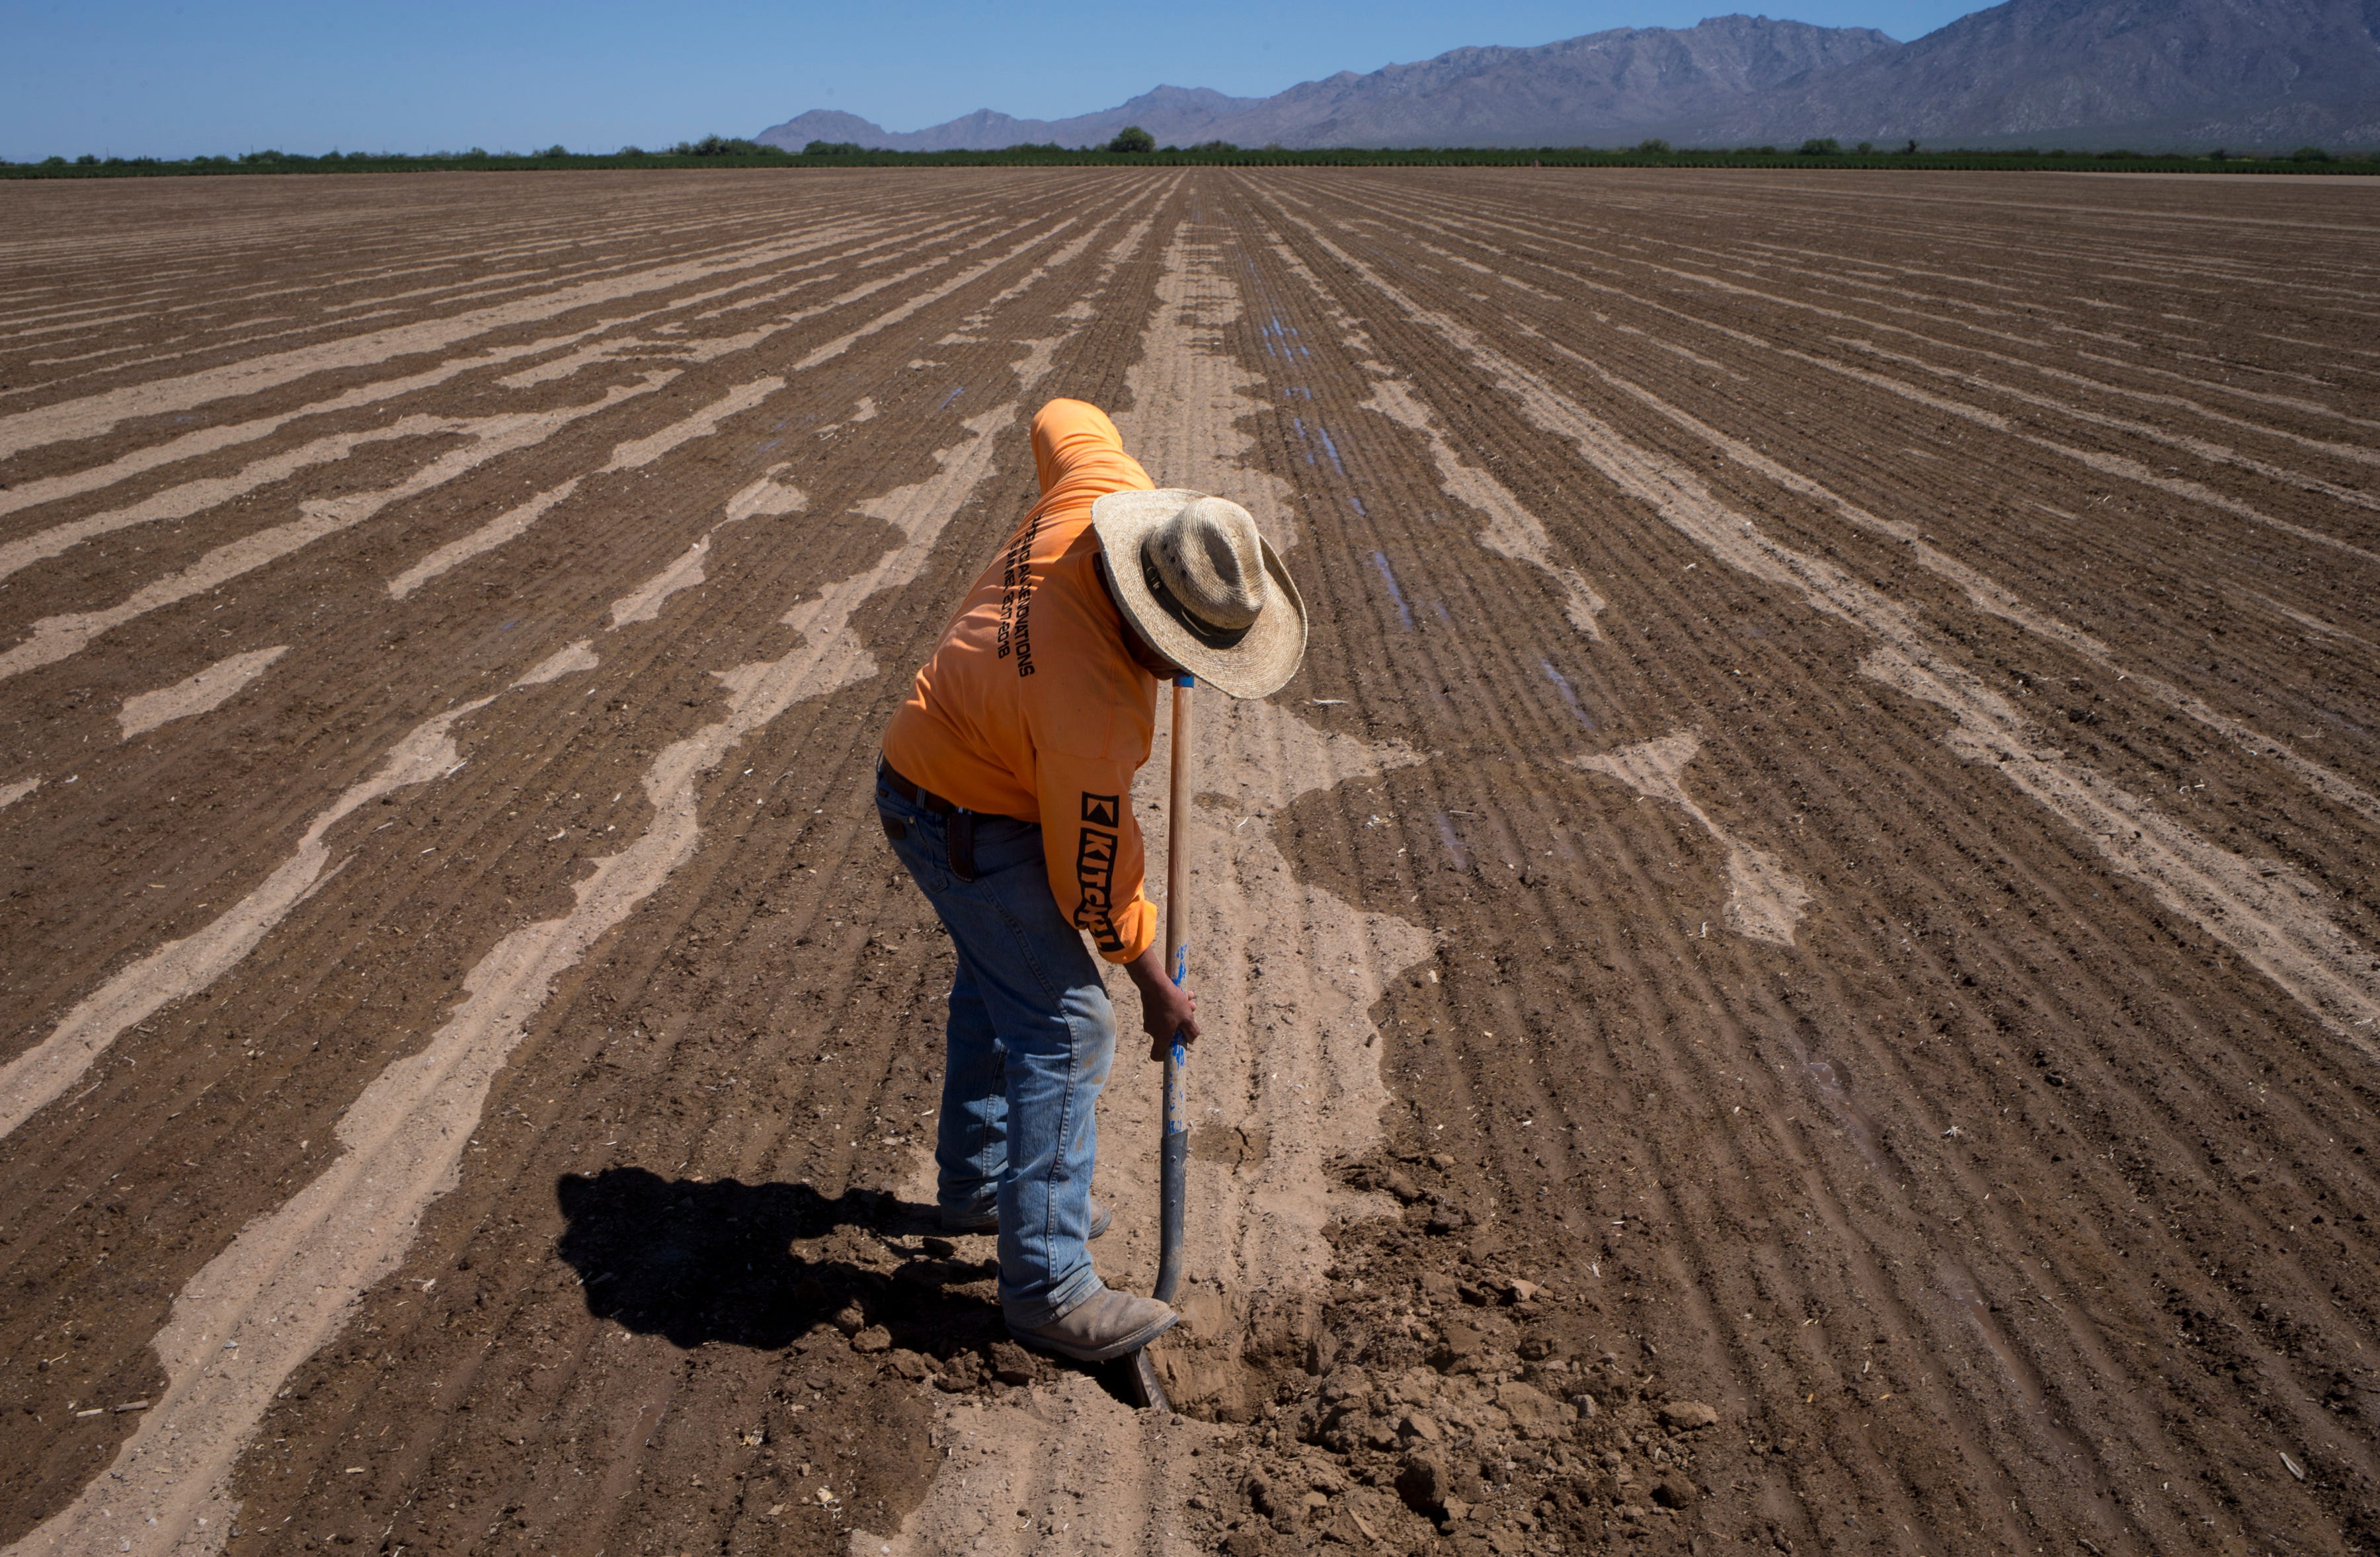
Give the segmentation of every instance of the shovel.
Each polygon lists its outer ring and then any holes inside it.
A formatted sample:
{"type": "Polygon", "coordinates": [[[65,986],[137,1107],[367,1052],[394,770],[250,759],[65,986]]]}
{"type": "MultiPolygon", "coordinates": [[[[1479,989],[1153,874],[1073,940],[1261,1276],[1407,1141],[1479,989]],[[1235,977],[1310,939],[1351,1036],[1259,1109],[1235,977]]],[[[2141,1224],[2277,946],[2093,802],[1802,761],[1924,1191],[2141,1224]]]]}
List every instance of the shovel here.
{"type": "MultiPolygon", "coordinates": [[[[1151,1295],[1170,1305],[1181,1283],[1190,1121],[1186,1098],[1186,1049],[1177,1033],[1165,1057],[1160,1157],[1160,1244],[1159,1271],[1151,1295]]],[[[1174,678],[1172,712],[1165,935],[1169,973],[1178,986],[1186,979],[1187,913],[1185,841],[1188,802],[1192,675],[1184,674],[1174,678]]],[[[1128,1389],[1138,1405],[1162,1410],[1171,1408],[1145,1347],[1126,1358],[1128,1389]]]]}

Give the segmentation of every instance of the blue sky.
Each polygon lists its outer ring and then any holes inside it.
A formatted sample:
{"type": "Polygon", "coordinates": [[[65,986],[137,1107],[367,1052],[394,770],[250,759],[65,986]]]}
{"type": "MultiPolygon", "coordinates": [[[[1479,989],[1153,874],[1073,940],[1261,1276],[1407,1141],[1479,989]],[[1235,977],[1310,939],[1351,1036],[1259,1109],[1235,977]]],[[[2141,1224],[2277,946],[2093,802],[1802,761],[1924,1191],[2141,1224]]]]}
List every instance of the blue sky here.
{"type": "MultiPolygon", "coordinates": [[[[661,144],[710,132],[747,135],[809,107],[843,108],[894,129],[912,129],[988,105],[1020,116],[1056,117],[1108,107],[1160,82],[1261,96],[1342,68],[1365,71],[1474,43],[1534,44],[1614,26],[1685,26],[1726,7],[1681,0],[1597,0],[1559,6],[1532,0],[1304,0],[991,6],[926,0],[832,5],[582,0],[571,4],[237,0],[181,4],[154,0],[0,0],[0,157],[21,161],[54,153],[179,156],[251,151],[528,149],[559,143],[582,152],[661,144]]],[[[1780,13],[1817,24],[1874,26],[1906,41],[1976,6],[1934,0],[1810,0],[1780,13]]]]}

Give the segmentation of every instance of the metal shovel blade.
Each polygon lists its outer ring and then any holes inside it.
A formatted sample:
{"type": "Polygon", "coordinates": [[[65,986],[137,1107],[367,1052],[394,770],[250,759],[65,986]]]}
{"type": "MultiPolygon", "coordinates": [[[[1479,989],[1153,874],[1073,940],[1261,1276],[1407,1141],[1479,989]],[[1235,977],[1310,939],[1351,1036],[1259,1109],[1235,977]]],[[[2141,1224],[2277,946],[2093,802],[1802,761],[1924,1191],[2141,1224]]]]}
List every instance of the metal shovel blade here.
{"type": "Polygon", "coordinates": [[[1124,1369],[1126,1390],[1135,1406],[1164,1412],[1170,1411],[1170,1405],[1148,1350],[1144,1347],[1121,1359],[1124,1369]]]}

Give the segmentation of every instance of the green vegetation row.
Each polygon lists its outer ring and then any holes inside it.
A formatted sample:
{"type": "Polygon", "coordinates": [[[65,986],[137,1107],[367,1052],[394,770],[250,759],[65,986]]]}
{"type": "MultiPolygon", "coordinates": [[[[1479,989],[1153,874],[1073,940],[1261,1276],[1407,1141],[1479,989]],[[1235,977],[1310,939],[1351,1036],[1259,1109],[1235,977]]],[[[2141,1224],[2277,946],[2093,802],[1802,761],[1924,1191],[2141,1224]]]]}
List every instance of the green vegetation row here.
{"type": "Polygon", "coordinates": [[[480,172],[673,168],[1239,165],[1245,166],[1450,166],[1853,168],[2202,172],[2380,173],[2380,152],[2338,152],[2311,145],[2285,154],[2197,153],[2116,151],[1925,149],[1913,142],[1884,150],[1865,141],[1848,148],[1828,138],[1789,148],[1766,145],[1729,149],[1674,148],[1657,139],[1628,147],[1323,149],[1245,148],[1221,141],[1159,148],[1148,133],[1133,126],[1102,147],[1064,148],[1052,143],[1026,143],[997,151],[902,152],[815,140],[798,153],[747,140],[712,136],[654,152],[629,146],[613,153],[575,153],[559,145],[528,153],[472,150],[416,155],[334,151],[316,156],[274,151],[169,161],[152,157],[53,156],[33,164],[0,163],[0,177],[30,178],[418,172],[480,172]]]}

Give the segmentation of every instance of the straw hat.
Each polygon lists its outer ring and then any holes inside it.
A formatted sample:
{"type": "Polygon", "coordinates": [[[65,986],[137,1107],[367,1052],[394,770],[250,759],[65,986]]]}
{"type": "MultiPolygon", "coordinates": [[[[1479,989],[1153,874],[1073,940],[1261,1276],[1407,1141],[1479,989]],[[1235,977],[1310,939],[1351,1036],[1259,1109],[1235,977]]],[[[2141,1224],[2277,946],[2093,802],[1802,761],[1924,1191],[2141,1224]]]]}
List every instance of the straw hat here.
{"type": "Polygon", "coordinates": [[[1305,648],[1306,626],[1304,603],[1292,579],[1245,509],[1225,499],[1184,489],[1113,492],[1096,500],[1091,515],[1117,604],[1131,624],[1151,646],[1184,669],[1237,699],[1269,696],[1295,674],[1305,648]]]}

